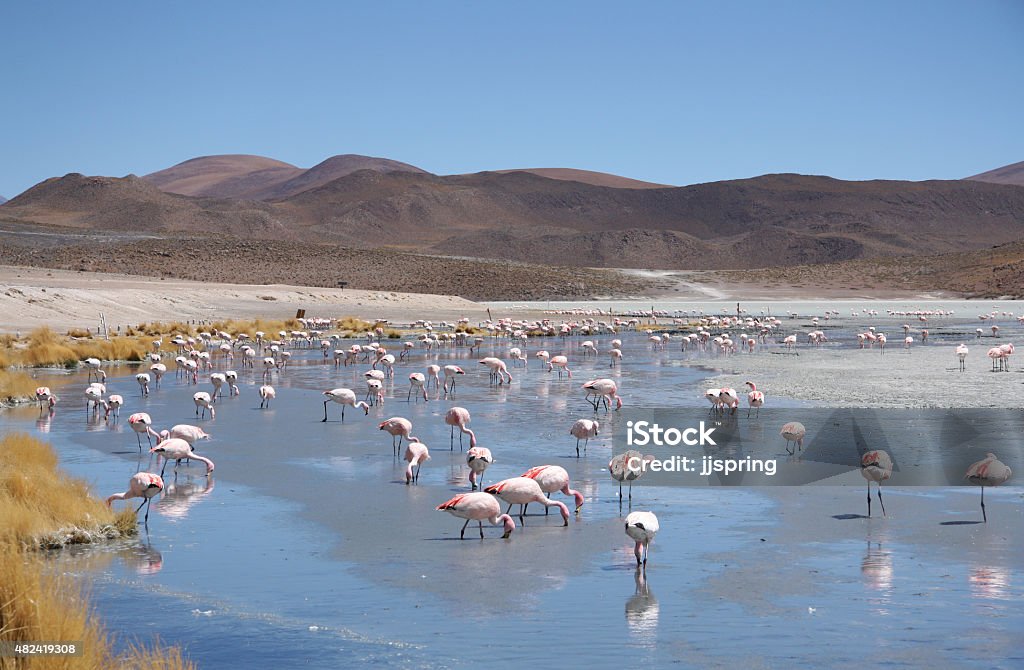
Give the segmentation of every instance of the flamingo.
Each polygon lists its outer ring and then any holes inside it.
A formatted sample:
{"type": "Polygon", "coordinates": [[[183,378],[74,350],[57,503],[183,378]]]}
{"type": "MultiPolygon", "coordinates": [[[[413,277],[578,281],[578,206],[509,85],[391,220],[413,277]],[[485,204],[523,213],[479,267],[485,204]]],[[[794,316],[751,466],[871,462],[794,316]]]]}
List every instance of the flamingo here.
{"type": "Polygon", "coordinates": [[[182,439],[189,443],[194,448],[196,441],[211,439],[211,436],[201,428],[193,425],[185,424],[176,424],[171,429],[159,431],[158,441],[164,441],[171,438],[182,439]]]}
{"type": "Polygon", "coordinates": [[[406,478],[406,484],[417,483],[422,463],[430,459],[429,451],[426,445],[413,438],[412,437],[407,445],[404,457],[407,462],[405,474],[406,478]]]}
{"type": "Polygon", "coordinates": [[[86,358],[83,362],[88,369],[88,374],[87,381],[92,381],[94,375],[99,382],[105,382],[106,374],[101,368],[102,362],[96,358],[86,358]]]}
{"type": "Polygon", "coordinates": [[[607,410],[610,405],[610,400],[614,401],[616,405],[616,410],[621,409],[622,405],[621,397],[617,393],[617,385],[612,379],[596,379],[586,383],[581,387],[587,390],[586,398],[593,406],[597,412],[599,403],[603,401],[607,410]],[[593,401],[589,400],[591,396],[595,396],[597,399],[593,401]]]}
{"type": "Polygon", "coordinates": [[[589,442],[589,439],[598,435],[600,426],[598,421],[587,419],[578,419],[572,426],[569,433],[577,439],[576,446],[577,457],[579,458],[579,444],[581,439],[584,440],[584,452],[589,442]]]}
{"type": "Polygon", "coordinates": [[[484,489],[485,493],[495,495],[509,505],[506,514],[510,511],[513,504],[521,505],[519,517],[522,522],[527,505],[532,502],[537,502],[547,507],[554,506],[559,508],[564,521],[563,525],[568,526],[569,514],[567,506],[559,501],[554,501],[548,498],[541,489],[537,481],[528,477],[516,477],[503,480],[484,489]]]}
{"type": "Polygon", "coordinates": [[[164,487],[163,479],[158,475],[146,472],[138,472],[130,478],[128,489],[123,492],[110,495],[106,500],[107,507],[111,507],[114,500],[125,500],[133,498],[143,498],[143,501],[135,511],[136,513],[145,505],[147,509],[143,523],[148,524],[149,504],[152,498],[160,494],[164,487]]]}
{"type": "Polygon", "coordinates": [[[629,450],[612,458],[608,466],[608,472],[612,479],[619,483],[619,498],[621,504],[622,494],[622,483],[626,481],[629,485],[628,498],[631,502],[631,494],[632,482],[642,476],[645,471],[643,464],[652,460],[653,456],[646,456],[635,450],[629,450]]]}
{"type": "Polygon", "coordinates": [[[237,385],[238,373],[234,370],[227,370],[224,374],[229,387],[229,396],[240,396],[240,391],[237,385]]]}
{"type": "Polygon", "coordinates": [[[479,361],[479,364],[487,366],[489,370],[491,383],[496,383],[500,385],[506,382],[505,377],[507,377],[507,383],[511,384],[512,380],[512,376],[508,371],[505,362],[495,357],[486,357],[479,361]]]}
{"type": "Polygon", "coordinates": [[[140,412],[130,415],[128,421],[129,425],[136,434],[140,453],[142,449],[141,444],[141,435],[146,434],[150,447],[152,443],[151,437],[156,437],[159,442],[160,436],[152,427],[152,419],[148,413],[140,412]]]}
{"type": "Polygon", "coordinates": [[[111,394],[104,403],[105,410],[104,419],[106,420],[112,412],[116,421],[119,417],[119,409],[124,404],[124,400],[122,396],[118,394],[111,394]]]}
{"type": "Polygon", "coordinates": [[[140,387],[141,395],[144,396],[148,396],[149,392],[149,385],[151,378],[148,373],[140,373],[135,375],[135,378],[140,387]]]}
{"type": "Polygon", "coordinates": [[[956,347],[956,354],[959,360],[959,369],[961,372],[965,371],[965,360],[968,354],[968,347],[962,343],[956,347]]]}
{"type": "Polygon", "coordinates": [[[802,441],[806,434],[806,428],[801,422],[789,422],[784,425],[780,431],[780,435],[786,440],[786,448],[788,453],[793,454],[795,453],[789,449],[789,442],[795,442],[797,450],[802,450],[802,441]]]}
{"type": "Polygon", "coordinates": [[[193,400],[196,407],[196,416],[200,416],[200,410],[202,407],[202,418],[205,418],[205,412],[208,408],[211,414],[211,419],[215,419],[215,411],[210,394],[206,392],[198,392],[193,395],[193,400]]]}
{"type": "Polygon", "coordinates": [[[334,402],[342,405],[342,423],[344,420],[344,410],[346,405],[363,409],[364,415],[368,415],[369,405],[363,401],[356,401],[356,395],[352,390],[345,388],[337,388],[332,390],[323,392],[323,395],[327,398],[324,402],[324,417],[322,422],[326,422],[328,418],[327,407],[330,402],[334,402]]]}
{"type": "Polygon", "coordinates": [[[486,470],[493,461],[492,453],[488,448],[480,447],[471,447],[466,454],[466,458],[467,464],[470,470],[469,479],[473,491],[477,490],[478,486],[477,479],[481,487],[483,483],[483,475],[486,470]]]}
{"type": "Polygon", "coordinates": [[[446,412],[444,420],[447,425],[451,426],[450,445],[450,450],[453,450],[454,436],[455,428],[458,427],[460,431],[460,452],[462,449],[462,434],[465,433],[470,436],[470,448],[476,447],[476,442],[475,433],[467,427],[471,420],[470,412],[466,409],[461,407],[452,407],[446,412]]]}
{"type": "Polygon", "coordinates": [[[593,341],[588,340],[580,343],[580,348],[582,349],[584,357],[592,355],[596,356],[598,352],[596,347],[593,341]]]}
{"type": "Polygon", "coordinates": [[[419,442],[419,439],[411,435],[412,427],[411,421],[402,417],[392,417],[382,422],[378,425],[379,430],[385,431],[391,435],[393,439],[393,454],[397,456],[398,450],[401,446],[403,437],[411,442],[419,442]]]}
{"type": "Polygon", "coordinates": [[[170,438],[159,443],[150,449],[151,452],[163,457],[164,461],[161,471],[161,477],[163,476],[168,461],[175,460],[175,473],[181,460],[188,459],[196,460],[202,462],[207,466],[206,475],[209,476],[214,470],[214,464],[210,459],[195,453],[191,445],[186,440],[178,438],[170,438]]]}
{"type": "Polygon", "coordinates": [[[407,402],[411,400],[413,392],[416,391],[417,402],[421,394],[426,403],[428,399],[425,386],[426,382],[426,376],[422,373],[414,372],[409,375],[410,388],[407,397],[407,402]]]}
{"type": "Polygon", "coordinates": [[[460,539],[464,539],[465,530],[471,520],[477,520],[479,526],[481,539],[483,539],[482,521],[486,520],[493,525],[503,524],[504,530],[503,539],[507,539],[516,527],[512,517],[507,514],[501,514],[500,505],[495,497],[487,493],[481,492],[472,492],[457,495],[435,508],[440,511],[447,511],[455,517],[467,519],[460,532],[460,539]]]}
{"type": "Polygon", "coordinates": [[[35,389],[35,398],[39,404],[40,410],[47,406],[52,409],[57,403],[58,399],[51,391],[49,387],[42,386],[35,389]]]}
{"type": "Polygon", "coordinates": [[[730,414],[735,414],[739,405],[739,397],[735,389],[729,387],[720,389],[719,403],[722,408],[731,408],[730,414]]]}
{"type": "Polygon", "coordinates": [[[570,380],[572,377],[572,373],[568,366],[568,360],[566,356],[558,355],[547,360],[548,370],[549,372],[556,367],[558,368],[558,375],[561,379],[563,370],[567,375],[570,380]]]}
{"type": "Polygon", "coordinates": [[[709,389],[705,391],[704,397],[711,403],[711,409],[709,413],[715,412],[722,406],[721,389],[709,389]]]}
{"type": "Polygon", "coordinates": [[[890,479],[892,473],[893,463],[891,458],[885,450],[874,450],[864,454],[861,459],[861,473],[868,483],[867,502],[869,519],[871,514],[870,482],[875,481],[878,485],[877,494],[884,516],[886,516],[884,505],[881,494],[881,482],[890,479]]]}
{"type": "Polygon", "coordinates": [[[271,400],[276,398],[276,391],[274,387],[264,383],[258,390],[261,400],[260,409],[269,408],[271,400]]]}
{"type": "Polygon", "coordinates": [[[384,400],[383,387],[383,382],[380,380],[372,377],[366,379],[367,393],[365,397],[369,399],[371,405],[382,405],[384,400]]]}
{"type": "Polygon", "coordinates": [[[426,371],[426,384],[427,388],[432,386],[436,389],[440,387],[439,373],[441,369],[440,365],[432,364],[427,366],[426,371]]]}
{"type": "Polygon", "coordinates": [[[763,392],[758,391],[755,384],[751,381],[748,381],[744,383],[751,388],[750,392],[747,394],[748,408],[748,419],[751,408],[756,408],[757,410],[756,416],[759,416],[759,409],[764,403],[764,396],[763,392]]]}
{"type": "Polygon", "coordinates": [[[103,396],[105,393],[105,386],[95,383],[85,389],[84,394],[86,398],[86,408],[88,413],[91,405],[94,411],[98,411],[98,407],[103,401],[103,396]]]}
{"type": "Polygon", "coordinates": [[[656,515],[652,512],[639,511],[628,514],[625,521],[625,534],[635,542],[634,554],[636,558],[638,567],[642,565],[646,567],[650,543],[652,542],[660,528],[656,515]]]}
{"type": "Polygon", "coordinates": [[[984,523],[987,523],[987,516],[984,501],[984,486],[996,486],[1004,483],[1010,479],[1012,472],[1010,468],[997,459],[996,455],[992,453],[987,453],[986,458],[971,465],[968,469],[965,476],[970,482],[981,486],[981,505],[984,523]]]}
{"type": "Polygon", "coordinates": [[[455,379],[457,375],[464,375],[465,373],[461,367],[453,365],[446,365],[443,369],[444,379],[443,387],[446,398],[449,393],[454,394],[455,384],[455,379]],[[449,386],[449,380],[450,382],[450,389],[449,386]]]}
{"type": "Polygon", "coordinates": [[[156,363],[150,366],[150,370],[154,378],[156,388],[159,389],[162,378],[167,371],[167,366],[161,363],[156,363]]]}
{"type": "MultiPolygon", "coordinates": [[[[544,465],[531,468],[520,476],[536,480],[544,494],[549,494],[558,491],[575,499],[575,513],[579,513],[585,501],[584,496],[580,492],[570,488],[570,481],[568,473],[564,468],[554,465],[544,465]]],[[[545,515],[549,508],[545,507],[545,515]]]]}
{"type": "Polygon", "coordinates": [[[621,350],[617,348],[614,348],[609,351],[610,359],[609,367],[613,367],[617,364],[621,364],[622,356],[621,350]]]}
{"type": "Polygon", "coordinates": [[[212,395],[213,401],[215,402],[217,397],[222,395],[222,387],[227,383],[227,379],[224,373],[212,373],[210,376],[210,381],[214,389],[212,395]]]}

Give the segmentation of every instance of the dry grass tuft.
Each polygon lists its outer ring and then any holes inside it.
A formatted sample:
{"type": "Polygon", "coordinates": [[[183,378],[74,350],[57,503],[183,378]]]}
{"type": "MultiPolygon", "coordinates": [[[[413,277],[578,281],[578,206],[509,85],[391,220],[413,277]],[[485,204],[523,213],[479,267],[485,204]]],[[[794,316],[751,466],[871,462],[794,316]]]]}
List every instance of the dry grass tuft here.
{"type": "Polygon", "coordinates": [[[136,521],[133,512],[115,514],[103,503],[91,497],[87,485],[82,481],[68,476],[57,470],[57,456],[50,446],[24,433],[10,433],[0,440],[0,543],[33,548],[48,548],[95,541],[135,533],[136,521]]]}
{"type": "Polygon", "coordinates": [[[24,401],[34,399],[35,390],[38,386],[37,381],[25,372],[8,370],[0,366],[0,402],[24,401]]]}

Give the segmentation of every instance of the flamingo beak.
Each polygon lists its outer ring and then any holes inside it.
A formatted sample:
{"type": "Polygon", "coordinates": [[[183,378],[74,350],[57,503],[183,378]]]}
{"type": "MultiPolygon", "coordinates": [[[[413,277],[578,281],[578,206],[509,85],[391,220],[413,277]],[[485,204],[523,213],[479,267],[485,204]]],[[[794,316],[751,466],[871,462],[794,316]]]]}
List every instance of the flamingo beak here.
{"type": "Polygon", "coordinates": [[[510,537],[511,531],[505,531],[505,532],[502,537],[502,539],[507,539],[510,537]]]}

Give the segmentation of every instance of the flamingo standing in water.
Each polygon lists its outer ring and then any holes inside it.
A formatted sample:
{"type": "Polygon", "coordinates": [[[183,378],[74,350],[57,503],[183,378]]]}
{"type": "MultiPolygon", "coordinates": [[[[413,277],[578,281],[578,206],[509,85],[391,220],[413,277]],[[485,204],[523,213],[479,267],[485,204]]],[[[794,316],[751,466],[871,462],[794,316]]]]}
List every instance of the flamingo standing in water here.
{"type": "Polygon", "coordinates": [[[984,501],[984,486],[996,486],[1004,483],[1009,480],[1012,475],[1012,470],[998,459],[994,453],[987,453],[986,458],[971,465],[968,469],[965,476],[970,482],[981,486],[981,505],[984,523],[987,523],[987,516],[984,501]]]}
{"type": "Polygon", "coordinates": [[[56,405],[58,400],[49,387],[42,386],[35,389],[35,397],[39,405],[41,412],[44,407],[48,407],[51,409],[56,405]]]}
{"type": "Polygon", "coordinates": [[[193,425],[185,424],[176,424],[170,430],[161,430],[158,437],[159,441],[164,441],[171,438],[182,439],[189,443],[194,448],[196,441],[211,439],[211,436],[201,428],[193,425]]]}
{"type": "Polygon", "coordinates": [[[965,360],[968,354],[968,347],[962,343],[956,347],[956,354],[959,360],[959,369],[961,372],[965,371],[965,360]]]}
{"type": "Polygon", "coordinates": [[[493,357],[486,357],[479,361],[479,364],[484,365],[489,369],[491,383],[496,383],[500,385],[506,383],[507,376],[507,383],[511,384],[512,380],[512,375],[508,372],[506,364],[500,359],[493,357]]]}
{"type": "Polygon", "coordinates": [[[426,382],[425,374],[414,372],[409,375],[410,388],[407,397],[407,402],[410,401],[414,392],[416,393],[417,403],[420,395],[421,395],[426,403],[428,399],[425,386],[426,382]]]}
{"type": "Polygon", "coordinates": [[[260,386],[258,392],[261,399],[260,409],[266,408],[270,407],[271,400],[276,398],[276,389],[271,385],[264,384],[260,386]]]}
{"type": "Polygon", "coordinates": [[[646,470],[644,465],[653,460],[653,456],[646,456],[635,450],[629,450],[612,458],[608,465],[608,471],[611,478],[619,484],[619,497],[621,505],[622,493],[622,483],[627,482],[629,486],[628,495],[628,500],[631,501],[631,490],[633,481],[640,478],[646,470]]]}
{"type": "Polygon", "coordinates": [[[220,372],[210,374],[210,381],[214,389],[212,395],[213,401],[216,402],[217,397],[222,396],[222,389],[223,385],[227,384],[227,379],[224,373],[218,373],[220,372]]]}
{"type": "Polygon", "coordinates": [[[552,371],[554,368],[558,368],[558,375],[561,379],[563,370],[567,375],[570,380],[573,376],[568,366],[568,360],[566,356],[558,355],[547,360],[548,372],[552,371]]]}
{"type": "Polygon", "coordinates": [[[609,367],[613,367],[617,364],[621,364],[622,354],[621,350],[617,348],[614,348],[609,351],[610,359],[609,367]]]}
{"type": "Polygon", "coordinates": [[[580,419],[575,421],[570,430],[570,434],[576,438],[576,447],[577,457],[580,458],[580,440],[584,440],[584,450],[585,452],[590,438],[595,437],[599,434],[600,425],[598,421],[587,419],[580,419]]]}
{"type": "Polygon", "coordinates": [[[610,408],[610,401],[614,401],[617,410],[622,408],[622,399],[617,393],[617,385],[612,379],[597,379],[586,383],[581,387],[587,390],[586,398],[592,405],[597,412],[600,401],[605,403],[606,411],[610,408]],[[592,396],[596,398],[595,400],[589,400],[592,396]]]}
{"type": "Polygon", "coordinates": [[[748,408],[748,419],[751,408],[757,408],[756,416],[759,416],[759,409],[764,403],[764,396],[763,392],[758,391],[755,384],[751,381],[748,381],[744,383],[751,388],[750,392],[747,394],[748,408]]]}
{"type": "Polygon", "coordinates": [[[564,525],[568,527],[569,514],[567,506],[559,501],[553,501],[545,495],[537,481],[528,477],[516,477],[503,480],[484,489],[485,492],[496,496],[508,504],[506,514],[510,512],[512,504],[520,504],[520,510],[519,517],[522,522],[527,505],[532,502],[536,502],[548,507],[553,506],[558,507],[563,517],[564,525]]]}
{"type": "Polygon", "coordinates": [[[202,418],[205,418],[205,413],[208,408],[211,414],[211,419],[215,419],[215,411],[212,399],[209,393],[205,392],[198,392],[193,395],[193,400],[196,407],[196,416],[200,416],[200,409],[202,409],[202,418]]]}
{"type": "Polygon", "coordinates": [[[160,436],[152,427],[152,419],[148,413],[140,412],[130,415],[128,421],[129,425],[137,435],[139,449],[141,454],[141,435],[146,434],[150,446],[152,446],[151,436],[159,440],[160,436]]]}
{"type": "Polygon", "coordinates": [[[786,440],[786,451],[792,455],[795,451],[791,451],[789,445],[792,441],[796,446],[796,450],[802,450],[802,441],[806,434],[806,429],[802,423],[798,422],[789,422],[784,425],[780,431],[780,435],[786,440]]]}
{"type": "Polygon", "coordinates": [[[427,366],[426,371],[426,387],[428,388],[432,387],[436,389],[440,388],[439,374],[441,369],[440,365],[432,364],[427,366]]]}
{"type": "Polygon", "coordinates": [[[192,445],[183,439],[177,438],[170,438],[159,443],[150,449],[151,453],[155,453],[160,457],[164,457],[164,463],[161,470],[161,477],[163,476],[168,461],[175,460],[175,473],[181,460],[190,459],[202,462],[206,465],[206,473],[208,477],[214,470],[214,463],[209,459],[194,452],[192,445]]]}
{"type": "Polygon", "coordinates": [[[162,363],[156,363],[150,366],[150,370],[153,375],[155,383],[155,387],[159,390],[162,377],[167,371],[167,367],[162,363]]]}
{"type": "Polygon", "coordinates": [[[466,454],[467,465],[470,469],[469,480],[474,491],[478,489],[478,480],[481,487],[483,484],[483,475],[486,470],[493,461],[491,452],[488,448],[480,447],[471,447],[466,454]]]}
{"type": "Polygon", "coordinates": [[[97,381],[104,382],[107,374],[101,369],[102,362],[98,359],[94,358],[86,358],[83,362],[88,369],[88,374],[87,381],[92,381],[94,375],[97,381]]]}
{"type": "Polygon", "coordinates": [[[890,479],[892,474],[893,464],[891,457],[883,450],[874,450],[864,454],[861,459],[861,473],[868,483],[867,499],[868,517],[871,516],[870,482],[874,481],[878,484],[877,495],[884,516],[886,516],[884,505],[881,494],[881,482],[890,479]]]}
{"type": "Polygon", "coordinates": [[[421,466],[424,461],[430,460],[429,450],[426,445],[414,438],[410,438],[405,451],[404,457],[407,462],[405,474],[407,484],[418,482],[419,475],[421,466]]]}
{"type": "Polygon", "coordinates": [[[447,511],[455,517],[467,519],[460,532],[460,539],[464,539],[465,530],[471,520],[477,520],[480,531],[480,536],[483,540],[482,520],[486,520],[493,525],[503,524],[504,530],[503,539],[508,538],[516,527],[512,517],[507,514],[501,514],[500,505],[495,497],[487,493],[481,492],[471,492],[457,495],[435,508],[440,511],[447,511]]]}
{"type": "Polygon", "coordinates": [[[356,401],[356,395],[352,390],[345,388],[337,388],[323,393],[327,398],[324,402],[324,417],[322,422],[326,422],[328,418],[327,405],[332,401],[342,405],[342,423],[344,420],[344,410],[346,405],[363,409],[364,415],[368,415],[369,406],[365,401],[356,401]]]}
{"type": "Polygon", "coordinates": [[[143,523],[148,524],[149,504],[152,498],[160,494],[164,487],[164,483],[161,476],[146,472],[138,472],[130,478],[128,490],[113,494],[106,499],[107,506],[111,508],[113,500],[125,500],[135,498],[143,498],[143,501],[135,511],[136,513],[145,505],[147,509],[143,523]]]}
{"type": "MultiPolygon", "coordinates": [[[[585,501],[584,496],[578,491],[570,488],[570,481],[568,473],[564,468],[554,465],[544,465],[531,468],[520,476],[535,480],[546,495],[557,491],[574,498],[575,502],[575,513],[579,513],[585,501]]],[[[549,508],[545,507],[545,515],[549,508]]]]}
{"type": "Polygon", "coordinates": [[[229,387],[229,396],[240,396],[240,391],[236,383],[238,376],[237,371],[233,370],[227,370],[224,374],[229,387]]]}
{"type": "Polygon", "coordinates": [[[460,431],[460,452],[462,449],[462,434],[465,433],[470,436],[470,448],[476,447],[476,442],[475,433],[467,427],[471,420],[470,412],[466,409],[461,407],[452,407],[446,412],[444,420],[447,425],[451,426],[450,445],[451,450],[453,450],[454,434],[456,426],[460,431]]]}
{"type": "Polygon", "coordinates": [[[119,417],[119,408],[124,405],[124,400],[122,396],[118,394],[111,394],[103,404],[105,408],[104,419],[107,420],[112,413],[116,422],[119,417]]]}
{"type": "Polygon", "coordinates": [[[625,519],[625,534],[635,542],[634,554],[636,558],[638,567],[642,565],[646,567],[650,545],[660,528],[656,515],[651,512],[638,511],[630,513],[625,519]]]}
{"type": "Polygon", "coordinates": [[[454,394],[456,376],[465,374],[464,370],[460,367],[455,365],[447,365],[443,367],[444,379],[443,387],[446,398],[449,394],[449,393],[454,394]]]}
{"type": "Polygon", "coordinates": [[[393,454],[396,456],[404,438],[411,442],[419,442],[419,439],[411,435],[412,427],[412,422],[402,417],[392,417],[387,419],[379,424],[379,429],[388,433],[393,437],[393,454]]]}
{"type": "Polygon", "coordinates": [[[135,375],[135,378],[140,387],[141,395],[144,396],[149,396],[149,385],[151,378],[148,373],[140,373],[135,375]]]}

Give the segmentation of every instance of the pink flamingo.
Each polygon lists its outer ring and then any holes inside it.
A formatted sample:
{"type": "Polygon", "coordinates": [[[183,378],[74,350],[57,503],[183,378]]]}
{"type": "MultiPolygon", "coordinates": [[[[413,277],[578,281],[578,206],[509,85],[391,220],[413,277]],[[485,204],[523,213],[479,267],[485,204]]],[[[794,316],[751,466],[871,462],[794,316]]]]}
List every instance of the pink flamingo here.
{"type": "Polygon", "coordinates": [[[638,511],[630,513],[625,519],[625,532],[635,543],[634,554],[636,558],[638,567],[642,565],[646,566],[650,543],[660,529],[657,517],[651,512],[638,511]]]}
{"type": "Polygon", "coordinates": [[[428,399],[425,386],[426,382],[425,374],[414,372],[409,375],[410,388],[407,397],[407,402],[411,400],[413,392],[416,391],[417,402],[421,394],[426,403],[428,399]]]}
{"type": "Polygon", "coordinates": [[[209,393],[205,392],[198,392],[193,395],[193,400],[196,407],[196,416],[200,416],[200,409],[202,409],[202,418],[205,418],[205,413],[208,408],[211,414],[211,419],[215,419],[215,410],[212,399],[209,393]]]}
{"type": "Polygon", "coordinates": [[[748,408],[748,419],[751,408],[757,408],[756,416],[759,416],[759,409],[764,403],[765,398],[763,392],[758,391],[755,384],[751,381],[748,381],[744,383],[751,388],[750,392],[747,394],[748,408]]]}
{"type": "Polygon", "coordinates": [[[407,484],[418,482],[419,475],[421,466],[424,461],[430,460],[429,450],[426,445],[413,438],[409,438],[404,457],[407,462],[405,474],[407,484]]]}
{"type": "Polygon", "coordinates": [[[51,391],[49,387],[42,386],[35,389],[35,397],[40,406],[40,410],[47,406],[51,409],[57,404],[58,399],[51,391]]]}
{"type": "Polygon", "coordinates": [[[719,401],[723,411],[726,407],[731,409],[730,414],[735,414],[739,405],[739,398],[735,389],[727,387],[720,389],[719,401]]]}
{"type": "Polygon", "coordinates": [[[590,438],[595,437],[599,434],[600,425],[598,421],[587,419],[580,419],[575,421],[570,430],[570,434],[577,438],[576,447],[577,457],[580,457],[579,447],[580,445],[580,440],[584,440],[584,450],[585,452],[590,438]]]}
{"type": "Polygon", "coordinates": [[[158,475],[146,472],[138,472],[130,478],[128,490],[113,494],[106,499],[107,506],[111,508],[113,500],[125,500],[142,497],[143,501],[135,511],[136,513],[145,505],[147,509],[143,523],[148,524],[149,504],[152,498],[160,494],[164,487],[163,479],[158,475]]]}
{"type": "Polygon", "coordinates": [[[622,405],[622,399],[617,393],[617,385],[612,379],[597,379],[586,383],[581,387],[587,390],[586,398],[592,405],[597,412],[600,401],[605,403],[606,411],[610,408],[610,401],[614,401],[616,406],[616,410],[621,409],[622,405]],[[595,397],[595,400],[590,400],[591,396],[595,397]]]}
{"type": "Polygon", "coordinates": [[[507,514],[501,514],[499,502],[491,495],[483,492],[472,492],[457,495],[435,508],[440,511],[447,511],[455,517],[467,519],[460,532],[460,539],[464,539],[465,530],[471,520],[477,520],[479,526],[481,539],[483,539],[482,521],[486,520],[493,525],[504,524],[504,530],[503,539],[507,539],[516,527],[512,517],[507,514]]]}
{"type": "Polygon", "coordinates": [[[470,448],[476,447],[476,442],[475,433],[467,427],[471,420],[470,412],[466,409],[461,407],[452,407],[446,412],[444,420],[447,425],[451,426],[450,445],[451,450],[453,450],[454,436],[455,428],[458,427],[460,431],[460,452],[462,449],[462,434],[465,433],[470,436],[470,448]]]}
{"type": "Polygon", "coordinates": [[[970,482],[981,486],[981,506],[983,513],[983,520],[987,524],[987,516],[984,503],[984,486],[996,486],[1004,483],[1009,480],[1012,475],[1011,469],[1003,463],[992,453],[987,453],[986,458],[971,465],[968,469],[965,476],[970,482]]]}
{"type": "Polygon", "coordinates": [[[426,376],[427,380],[426,385],[428,389],[432,386],[436,389],[440,388],[439,374],[441,369],[440,365],[432,364],[427,366],[426,370],[427,372],[426,376]]]}
{"type": "Polygon", "coordinates": [[[207,469],[206,473],[208,477],[214,470],[214,463],[209,459],[194,452],[192,445],[183,439],[177,438],[170,438],[159,443],[150,449],[151,453],[155,453],[159,457],[163,457],[164,461],[161,471],[161,477],[163,476],[168,461],[175,460],[175,473],[181,460],[190,459],[199,461],[204,463],[207,469]]]}
{"type": "Polygon", "coordinates": [[[398,450],[401,446],[403,437],[411,442],[419,442],[419,439],[411,435],[412,427],[412,422],[402,417],[392,417],[387,419],[379,424],[379,429],[388,433],[393,437],[393,454],[397,456],[398,450]]]}
{"type": "Polygon", "coordinates": [[[271,400],[276,398],[276,391],[274,387],[270,385],[265,384],[260,386],[258,392],[261,399],[260,409],[269,408],[271,400]]]}
{"type": "Polygon", "coordinates": [[[569,379],[573,378],[572,377],[571,371],[568,366],[568,360],[566,356],[558,355],[550,358],[547,362],[549,372],[557,367],[559,378],[561,378],[563,370],[567,373],[569,379]]]}
{"type": "Polygon", "coordinates": [[[159,389],[162,378],[167,371],[167,366],[161,363],[156,363],[150,366],[150,370],[153,375],[156,389],[159,389]]]}
{"type": "Polygon", "coordinates": [[[509,513],[513,504],[520,504],[519,518],[522,522],[527,505],[532,502],[537,502],[547,507],[552,506],[558,507],[563,517],[564,525],[568,527],[569,514],[567,506],[559,501],[554,501],[548,498],[541,489],[539,484],[536,480],[526,477],[516,477],[503,480],[484,489],[485,492],[496,496],[508,504],[507,514],[509,513]]]}
{"type": "MultiPolygon", "coordinates": [[[[531,468],[520,476],[536,480],[544,494],[549,494],[558,491],[575,499],[575,513],[579,513],[585,501],[584,496],[580,492],[570,488],[570,479],[568,473],[564,468],[554,465],[544,465],[531,468]]],[[[545,515],[549,508],[545,507],[545,515]]]]}
{"type": "Polygon", "coordinates": [[[122,396],[118,394],[111,394],[103,404],[105,408],[104,419],[107,420],[112,413],[116,421],[119,417],[119,408],[124,405],[124,400],[122,396]]]}
{"type": "Polygon", "coordinates": [[[444,379],[443,389],[446,397],[450,393],[454,394],[456,376],[465,374],[464,370],[460,367],[455,365],[447,365],[443,367],[444,379]]]}
{"type": "Polygon", "coordinates": [[[480,447],[472,447],[467,451],[466,458],[467,464],[470,470],[469,477],[469,481],[474,491],[478,488],[477,479],[481,487],[483,483],[483,475],[486,470],[493,461],[492,453],[488,448],[480,447]]]}
{"type": "Polygon", "coordinates": [[[364,415],[368,414],[369,406],[366,402],[360,401],[356,402],[356,395],[352,390],[345,388],[337,388],[323,393],[327,398],[324,402],[324,417],[322,423],[328,420],[327,406],[331,401],[342,405],[342,423],[344,420],[344,410],[346,405],[363,409],[364,415]]]}
{"type": "Polygon", "coordinates": [[[802,423],[798,422],[789,422],[784,425],[780,431],[780,435],[786,440],[786,448],[788,453],[794,454],[794,451],[791,451],[789,446],[790,442],[795,443],[797,450],[802,450],[802,441],[806,434],[806,429],[802,423]]]}
{"type": "Polygon", "coordinates": [[[959,370],[964,373],[965,370],[965,360],[968,354],[968,347],[962,343],[956,347],[956,353],[959,360],[959,370]]]}
{"type": "Polygon", "coordinates": [[[135,378],[140,387],[141,395],[148,396],[149,392],[149,385],[151,378],[148,373],[139,373],[135,375],[135,378]]]}
{"type": "Polygon", "coordinates": [[[489,370],[491,383],[496,383],[500,385],[506,382],[505,378],[507,377],[507,383],[511,384],[512,378],[511,374],[508,372],[506,364],[500,359],[493,357],[486,357],[479,361],[479,364],[487,366],[489,370]]]}
{"type": "Polygon", "coordinates": [[[152,427],[152,419],[148,413],[140,412],[130,415],[128,422],[133,431],[137,434],[138,445],[141,454],[141,435],[146,434],[150,447],[152,444],[151,437],[155,437],[159,440],[160,436],[152,427]]]}
{"type": "Polygon", "coordinates": [[[614,348],[609,351],[610,359],[609,367],[613,367],[617,364],[620,364],[622,359],[622,354],[621,350],[617,348],[614,348]]]}
{"type": "Polygon", "coordinates": [[[193,425],[185,424],[176,424],[171,429],[160,431],[158,439],[162,441],[172,438],[182,439],[189,443],[194,448],[195,443],[198,441],[211,439],[211,436],[201,428],[193,425]]]}
{"type": "Polygon", "coordinates": [[[874,450],[864,454],[861,459],[861,473],[868,483],[867,499],[868,513],[870,519],[871,512],[870,482],[875,481],[878,485],[877,494],[884,516],[886,516],[884,505],[881,494],[881,482],[891,478],[893,466],[891,457],[883,450],[874,450]]]}

